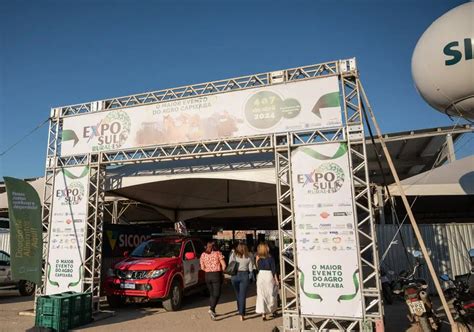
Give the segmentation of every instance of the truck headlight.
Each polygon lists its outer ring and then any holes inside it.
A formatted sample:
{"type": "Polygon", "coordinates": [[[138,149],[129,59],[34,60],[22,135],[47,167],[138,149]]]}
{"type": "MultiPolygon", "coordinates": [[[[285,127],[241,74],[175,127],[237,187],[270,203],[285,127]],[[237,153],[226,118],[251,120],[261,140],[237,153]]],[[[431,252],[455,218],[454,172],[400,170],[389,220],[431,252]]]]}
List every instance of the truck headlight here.
{"type": "Polygon", "coordinates": [[[160,277],[165,274],[168,269],[169,268],[161,268],[163,269],[154,270],[150,271],[147,275],[147,278],[152,279],[160,277]]]}

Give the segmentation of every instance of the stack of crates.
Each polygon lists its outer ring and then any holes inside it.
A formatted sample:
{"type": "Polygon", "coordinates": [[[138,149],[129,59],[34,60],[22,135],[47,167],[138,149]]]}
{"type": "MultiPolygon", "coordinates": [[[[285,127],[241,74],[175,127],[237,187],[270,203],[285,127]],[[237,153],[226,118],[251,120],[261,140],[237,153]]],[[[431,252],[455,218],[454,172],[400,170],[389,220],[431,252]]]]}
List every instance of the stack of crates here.
{"type": "Polygon", "coordinates": [[[35,325],[38,327],[50,328],[58,332],[63,331],[89,323],[92,319],[92,298],[91,293],[64,292],[63,293],[47,296],[42,296],[38,298],[36,308],[36,318],[35,325]]]}
{"type": "Polygon", "coordinates": [[[63,297],[55,295],[50,296],[42,296],[37,299],[36,312],[35,326],[40,327],[50,328],[58,332],[62,331],[66,331],[70,328],[69,323],[70,300],[69,297],[63,297]]]}

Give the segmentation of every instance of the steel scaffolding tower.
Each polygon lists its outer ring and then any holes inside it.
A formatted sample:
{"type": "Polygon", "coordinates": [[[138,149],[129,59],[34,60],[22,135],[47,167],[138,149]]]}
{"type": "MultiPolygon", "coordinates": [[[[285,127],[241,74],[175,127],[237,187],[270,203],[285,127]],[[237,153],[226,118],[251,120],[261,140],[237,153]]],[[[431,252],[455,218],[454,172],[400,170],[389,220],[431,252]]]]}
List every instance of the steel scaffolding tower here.
{"type": "MultiPolygon", "coordinates": [[[[43,227],[48,235],[52,206],[52,189],[54,185],[54,174],[64,168],[81,165],[89,167],[89,190],[86,241],[86,255],[83,262],[84,270],[84,291],[92,291],[95,311],[99,309],[102,237],[104,218],[106,167],[111,166],[163,161],[192,159],[273,152],[275,157],[276,180],[281,268],[282,311],[285,331],[310,329],[317,330],[332,328],[342,330],[363,329],[365,325],[381,319],[382,315],[378,261],[367,162],[358,73],[354,59],[349,59],[217,81],[62,107],[53,109],[51,114],[47,154],[45,191],[43,213],[43,227]],[[308,129],[303,131],[230,138],[179,144],[159,145],[151,147],[62,157],[60,151],[62,121],[66,117],[87,113],[144,105],[205,95],[219,94],[239,90],[249,89],[331,76],[336,76],[339,80],[344,116],[344,126],[325,129],[308,129]],[[340,317],[318,317],[302,316],[300,311],[293,208],[291,174],[291,151],[298,146],[320,144],[328,142],[346,142],[349,148],[353,199],[357,214],[358,242],[361,288],[363,298],[364,318],[359,320],[350,320],[340,317]]],[[[47,264],[48,239],[46,235],[44,256],[47,264]]],[[[44,287],[37,293],[44,294],[44,287]]]]}

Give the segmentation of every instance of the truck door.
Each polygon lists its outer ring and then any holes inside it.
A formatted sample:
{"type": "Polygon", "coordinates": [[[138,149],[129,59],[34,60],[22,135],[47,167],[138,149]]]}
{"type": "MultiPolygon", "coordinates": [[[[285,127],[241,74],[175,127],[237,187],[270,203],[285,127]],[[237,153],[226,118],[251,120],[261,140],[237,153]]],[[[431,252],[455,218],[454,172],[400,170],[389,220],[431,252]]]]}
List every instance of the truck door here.
{"type": "Polygon", "coordinates": [[[183,256],[184,283],[186,288],[193,285],[197,284],[198,280],[199,264],[199,259],[198,259],[193,245],[191,241],[187,241],[185,245],[183,256]]]}

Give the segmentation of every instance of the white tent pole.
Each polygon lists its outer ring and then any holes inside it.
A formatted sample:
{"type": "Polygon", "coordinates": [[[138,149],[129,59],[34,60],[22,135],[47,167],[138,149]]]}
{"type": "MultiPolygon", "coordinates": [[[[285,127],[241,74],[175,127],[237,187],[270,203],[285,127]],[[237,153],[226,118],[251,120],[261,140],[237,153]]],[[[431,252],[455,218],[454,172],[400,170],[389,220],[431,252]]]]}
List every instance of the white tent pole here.
{"type": "Polygon", "coordinates": [[[452,329],[452,331],[457,332],[458,330],[457,326],[454,320],[445,297],[432,262],[417,224],[410,205],[408,201],[394,165],[386,145],[381,131],[379,127],[367,97],[360,81],[358,83],[363,99],[366,105],[377,133],[377,135],[383,150],[392,174],[399,190],[404,205],[423,254],[427,264],[430,273],[448,319],[452,329]]]}

